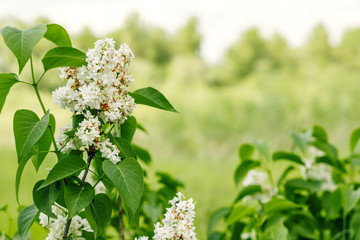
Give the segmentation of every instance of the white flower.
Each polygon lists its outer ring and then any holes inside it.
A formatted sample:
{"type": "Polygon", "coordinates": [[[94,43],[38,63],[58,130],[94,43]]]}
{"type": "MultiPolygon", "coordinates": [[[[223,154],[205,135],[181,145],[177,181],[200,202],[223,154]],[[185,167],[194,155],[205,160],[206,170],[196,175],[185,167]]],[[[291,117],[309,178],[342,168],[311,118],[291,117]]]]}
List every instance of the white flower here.
{"type": "Polygon", "coordinates": [[[245,187],[252,185],[259,185],[261,188],[261,192],[256,193],[245,197],[244,200],[251,199],[259,200],[260,202],[264,204],[267,202],[274,196],[278,193],[278,191],[277,187],[274,187],[270,184],[266,183],[268,176],[266,173],[260,171],[254,170],[250,170],[247,174],[242,184],[245,187]]]}
{"type": "Polygon", "coordinates": [[[134,57],[134,55],[127,44],[122,44],[118,50],[115,49],[115,43],[112,39],[106,38],[95,42],[94,49],[87,50],[87,66],[77,68],[71,67],[65,68],[61,68],[60,78],[68,80],[66,86],[59,88],[53,92],[53,96],[54,102],[63,108],[68,108],[70,111],[85,114],[87,110],[92,109],[99,110],[98,116],[100,116],[105,123],[110,122],[115,122],[122,123],[126,120],[126,116],[130,115],[135,107],[134,99],[128,94],[127,88],[133,79],[129,72],[129,67],[134,57]]]}
{"type": "Polygon", "coordinates": [[[247,174],[242,184],[244,186],[255,185],[259,185],[263,184],[266,180],[267,179],[267,175],[266,173],[255,170],[250,170],[247,174]]]}
{"type": "Polygon", "coordinates": [[[322,163],[316,163],[316,157],[323,156],[324,154],[325,153],[319,150],[314,147],[309,147],[308,149],[307,156],[303,158],[304,166],[300,167],[301,172],[305,180],[309,180],[307,179],[314,180],[322,182],[320,188],[325,191],[332,191],[336,189],[337,187],[332,178],[332,169],[329,165],[322,163]]]}
{"type": "Polygon", "coordinates": [[[121,161],[121,158],[119,156],[119,152],[118,148],[109,141],[109,139],[106,139],[101,142],[100,141],[99,147],[101,154],[102,152],[102,157],[106,158],[113,162],[115,164],[116,164],[121,161]]]}
{"type": "Polygon", "coordinates": [[[194,209],[195,205],[191,197],[188,201],[183,201],[184,196],[179,192],[175,198],[169,202],[172,206],[168,208],[166,214],[165,212],[165,217],[162,221],[163,225],[158,221],[155,225],[154,235],[153,239],[158,240],[165,240],[169,239],[173,240],[182,239],[196,239],[195,227],[193,227],[193,222],[195,215],[194,209]]]}
{"type": "Polygon", "coordinates": [[[148,240],[148,237],[144,236],[142,236],[138,238],[133,239],[136,240],[148,240]]]}
{"type": "MultiPolygon", "coordinates": [[[[66,209],[58,205],[53,205],[52,208],[53,213],[56,215],[56,219],[49,217],[43,213],[40,213],[39,220],[40,218],[40,225],[49,229],[50,231],[48,237],[44,240],[61,240],[63,236],[67,220],[67,216],[66,209]]],[[[90,226],[87,220],[82,218],[78,216],[74,216],[72,219],[69,230],[69,236],[72,236],[74,240],[86,240],[83,238],[78,236],[82,236],[82,231],[92,231],[90,226]]]]}
{"type": "Polygon", "coordinates": [[[90,146],[94,145],[99,141],[101,128],[101,124],[97,116],[95,117],[91,115],[89,111],[87,111],[86,115],[87,119],[86,117],[79,125],[79,127],[75,134],[81,141],[83,146],[90,146]]]}

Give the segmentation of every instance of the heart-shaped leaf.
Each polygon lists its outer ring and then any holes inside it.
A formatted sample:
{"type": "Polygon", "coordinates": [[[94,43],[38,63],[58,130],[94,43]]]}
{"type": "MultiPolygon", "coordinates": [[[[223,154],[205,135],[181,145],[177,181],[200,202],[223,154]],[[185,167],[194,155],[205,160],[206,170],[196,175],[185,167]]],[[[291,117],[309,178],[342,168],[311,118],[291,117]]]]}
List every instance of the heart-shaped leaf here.
{"type": "Polygon", "coordinates": [[[30,59],[34,46],[39,42],[46,32],[47,28],[45,24],[39,24],[25,30],[21,30],[16,28],[7,26],[1,29],[0,32],[4,38],[4,42],[13,53],[17,59],[19,67],[19,74],[21,73],[28,60],[30,59]]]}
{"type": "Polygon", "coordinates": [[[47,71],[53,68],[64,67],[79,67],[87,64],[86,59],[86,54],[83,52],[75,48],[69,47],[57,47],[48,51],[45,55],[42,60],[43,66],[45,71],[47,71]]]}
{"type": "Polygon", "coordinates": [[[65,190],[64,194],[65,198],[66,206],[68,206],[69,211],[69,215],[68,217],[69,219],[75,216],[81,210],[89,206],[89,205],[92,201],[95,195],[95,191],[93,187],[88,183],[80,184],[75,184],[77,183],[70,182],[65,186],[65,190]]]}
{"type": "Polygon", "coordinates": [[[85,208],[85,215],[91,227],[96,233],[95,235],[98,236],[102,233],[109,220],[110,220],[112,208],[112,204],[110,198],[105,194],[96,194],[89,206],[85,208]]]}
{"type": "Polygon", "coordinates": [[[128,93],[135,99],[135,104],[141,104],[146,105],[157,108],[173,112],[177,112],[167,99],[166,99],[164,95],[157,90],[151,87],[147,87],[147,88],[138,89],[132,93],[128,93]]]}
{"type": "Polygon", "coordinates": [[[10,89],[14,84],[19,82],[19,80],[16,74],[10,73],[3,73],[1,74],[0,75],[0,114],[1,112],[3,107],[7,96],[10,90],[10,89]]]}
{"type": "Polygon", "coordinates": [[[105,160],[103,163],[103,169],[105,173],[118,189],[121,198],[124,203],[130,208],[134,214],[140,203],[143,191],[143,172],[141,167],[139,163],[134,159],[128,158],[123,160],[119,164],[115,165],[109,160],[105,160]]]}

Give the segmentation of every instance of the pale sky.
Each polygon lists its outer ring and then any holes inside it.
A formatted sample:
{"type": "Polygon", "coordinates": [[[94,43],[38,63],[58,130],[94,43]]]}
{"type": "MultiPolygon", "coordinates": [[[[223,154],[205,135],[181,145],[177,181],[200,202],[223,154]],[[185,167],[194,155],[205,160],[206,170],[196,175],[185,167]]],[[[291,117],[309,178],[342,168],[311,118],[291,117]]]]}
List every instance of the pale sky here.
{"type": "Polygon", "coordinates": [[[242,32],[254,25],[259,28],[263,36],[268,37],[277,31],[281,34],[294,46],[300,45],[306,40],[314,26],[318,23],[323,23],[327,28],[333,43],[337,43],[346,28],[360,27],[360,0],[220,0],[101,0],[63,0],[59,1],[49,0],[0,0],[0,18],[8,16],[14,16],[23,20],[33,20],[40,16],[44,16],[65,27],[71,33],[75,33],[87,25],[97,34],[102,35],[121,26],[128,15],[134,12],[138,12],[143,23],[153,26],[157,26],[171,33],[175,32],[181,26],[192,16],[196,16],[199,21],[199,31],[203,37],[201,53],[209,62],[218,62],[226,48],[238,38],[242,32]]]}

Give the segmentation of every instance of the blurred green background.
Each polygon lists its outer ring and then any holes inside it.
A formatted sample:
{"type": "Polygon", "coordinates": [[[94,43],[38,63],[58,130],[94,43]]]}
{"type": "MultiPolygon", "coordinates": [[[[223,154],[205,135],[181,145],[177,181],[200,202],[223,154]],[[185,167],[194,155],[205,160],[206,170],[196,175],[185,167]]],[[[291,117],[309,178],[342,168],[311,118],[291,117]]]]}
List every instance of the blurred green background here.
{"type": "MultiPolygon", "coordinates": [[[[339,44],[334,46],[329,43],[329,37],[326,28],[320,24],[314,27],[306,43],[299,47],[290,47],[285,38],[276,33],[270,38],[264,38],[256,28],[252,28],[240,35],[236,41],[224,52],[223,59],[217,64],[209,64],[199,54],[203,38],[198,30],[198,22],[196,18],[190,18],[185,25],[171,35],[159,28],[146,25],[140,21],[137,13],[129,16],[123,27],[110,32],[104,36],[97,36],[87,27],[72,37],[74,47],[86,52],[98,38],[111,37],[119,44],[125,42],[129,44],[136,57],[133,63],[132,72],[135,79],[132,89],[151,86],[160,90],[181,114],[176,114],[138,106],[134,114],[140,123],[148,130],[148,134],[138,133],[134,142],[149,149],[153,158],[153,163],[149,169],[150,175],[156,171],[166,171],[185,183],[184,196],[191,197],[196,201],[196,226],[199,239],[206,239],[207,219],[213,210],[230,203],[236,193],[232,175],[234,168],[238,165],[237,148],[241,143],[267,139],[273,149],[290,150],[289,134],[291,130],[301,130],[316,124],[323,126],[329,133],[330,141],[340,147],[340,153],[344,155],[350,151],[346,148],[352,130],[360,125],[360,112],[357,108],[360,101],[360,28],[349,29],[345,31],[339,44]]],[[[40,114],[41,110],[34,93],[28,86],[19,85],[12,88],[0,117],[0,183],[0,207],[9,203],[10,217],[16,220],[15,177],[17,167],[15,147],[12,129],[12,117],[18,108],[34,109],[40,114]]],[[[70,122],[70,112],[59,108],[51,101],[51,91],[64,84],[58,77],[59,72],[53,69],[45,76],[40,85],[46,106],[57,118],[57,128],[64,126],[70,122]]],[[[46,176],[45,168],[36,173],[30,163],[26,168],[21,184],[20,204],[29,204],[32,200],[32,188],[36,181],[46,176]]],[[[17,72],[16,59],[0,40],[0,72],[17,72]]],[[[51,48],[52,44],[44,40],[34,49],[34,60],[38,74],[42,73],[40,60],[47,49],[51,48]]],[[[49,23],[49,20],[41,18],[32,23],[25,23],[13,18],[0,20],[0,26],[9,25],[24,29],[36,23],[49,23]]],[[[0,213],[0,231],[16,232],[15,220],[9,224],[5,213],[0,213]]],[[[45,239],[46,233],[35,225],[36,239],[45,239]]],[[[21,80],[30,80],[29,72],[26,68],[21,76],[21,80]]],[[[55,161],[50,158],[45,162],[45,167],[51,167],[55,161]]]]}

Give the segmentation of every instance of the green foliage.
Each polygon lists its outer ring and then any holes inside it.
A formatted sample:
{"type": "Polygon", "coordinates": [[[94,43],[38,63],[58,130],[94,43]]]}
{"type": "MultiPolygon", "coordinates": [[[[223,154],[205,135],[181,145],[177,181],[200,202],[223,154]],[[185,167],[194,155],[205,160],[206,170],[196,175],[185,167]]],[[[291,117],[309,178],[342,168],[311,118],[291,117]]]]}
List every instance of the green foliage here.
{"type": "Polygon", "coordinates": [[[28,232],[30,227],[36,220],[39,214],[39,212],[35,205],[33,204],[24,208],[19,214],[18,220],[17,222],[20,239],[26,239],[27,232],[28,232]]]}
{"type": "Polygon", "coordinates": [[[80,156],[75,155],[71,155],[68,157],[63,159],[56,164],[53,168],[48,175],[46,179],[42,184],[39,189],[43,188],[51,184],[67,177],[72,176],[78,173],[86,167],[86,163],[85,162],[80,156]]]}
{"type": "MultiPolygon", "coordinates": [[[[272,154],[272,159],[262,158],[257,162],[247,159],[265,155],[266,151],[262,148],[256,148],[259,144],[245,144],[240,147],[239,157],[241,161],[235,171],[235,181],[236,185],[242,184],[234,201],[231,205],[215,211],[209,221],[208,239],[240,239],[248,233],[254,233],[249,239],[339,239],[357,239],[357,227],[354,223],[359,221],[360,188],[358,183],[351,178],[347,173],[355,168],[351,161],[346,160],[350,158],[339,159],[336,147],[330,143],[325,129],[316,125],[312,128],[299,133],[292,132],[294,144],[300,148],[293,148],[293,151],[278,151],[272,154]],[[221,231],[214,230],[222,218],[226,227],[221,231]],[[283,165],[279,173],[278,160],[286,160],[287,165],[283,165]],[[275,176],[279,176],[277,182],[273,181],[275,176]]],[[[358,153],[355,149],[358,138],[358,128],[353,133],[350,141],[351,151],[351,156],[358,153]]]]}
{"type": "Polygon", "coordinates": [[[72,44],[69,36],[66,30],[61,26],[57,24],[47,24],[47,30],[44,36],[46,39],[56,44],[57,46],[62,47],[72,47],[72,44]]]}
{"type": "Polygon", "coordinates": [[[57,198],[58,198],[61,188],[60,183],[56,182],[45,187],[40,189],[39,188],[44,181],[45,180],[41,180],[35,184],[33,191],[33,200],[35,205],[40,211],[53,218],[57,218],[56,217],[52,211],[52,206],[57,198]]]}
{"type": "Polygon", "coordinates": [[[100,236],[103,232],[109,221],[111,216],[111,201],[109,197],[105,194],[97,194],[92,200],[92,201],[89,206],[85,209],[85,214],[92,228],[95,232],[95,236],[100,236]]]}
{"type": "Polygon", "coordinates": [[[175,109],[164,96],[163,94],[162,94],[157,90],[151,87],[147,87],[149,88],[145,88],[139,89],[130,94],[135,100],[136,103],[146,105],[164,110],[170,111],[173,112],[177,112],[175,109]]]}
{"type": "Polygon", "coordinates": [[[122,200],[131,210],[135,214],[138,207],[139,206],[143,191],[143,174],[142,169],[136,159],[127,158],[123,160],[117,165],[114,165],[112,162],[107,160],[103,162],[103,169],[106,174],[113,183],[114,183],[118,190],[122,200]]]}
{"type": "Polygon", "coordinates": [[[69,213],[68,218],[71,218],[77,215],[79,211],[80,211],[89,205],[92,201],[95,195],[95,191],[91,184],[87,183],[83,183],[81,181],[77,182],[71,182],[66,185],[64,189],[64,195],[66,206],[68,207],[69,213]]]}
{"type": "Polygon", "coordinates": [[[58,47],[53,49],[52,49],[47,52],[42,60],[45,72],[53,68],[64,67],[70,66],[71,67],[78,67],[87,64],[86,59],[86,54],[77,49],[70,47],[58,47]]]}
{"type": "Polygon", "coordinates": [[[19,74],[21,74],[22,70],[30,58],[34,47],[41,39],[47,31],[46,25],[42,24],[39,24],[31,28],[25,30],[21,30],[13,27],[8,27],[2,28],[0,32],[4,38],[4,42],[13,53],[17,59],[19,67],[19,74]]]}
{"type": "Polygon", "coordinates": [[[10,89],[14,84],[19,82],[19,80],[16,74],[8,73],[1,73],[0,76],[0,114],[3,107],[7,96],[10,90],[10,89]]]}

